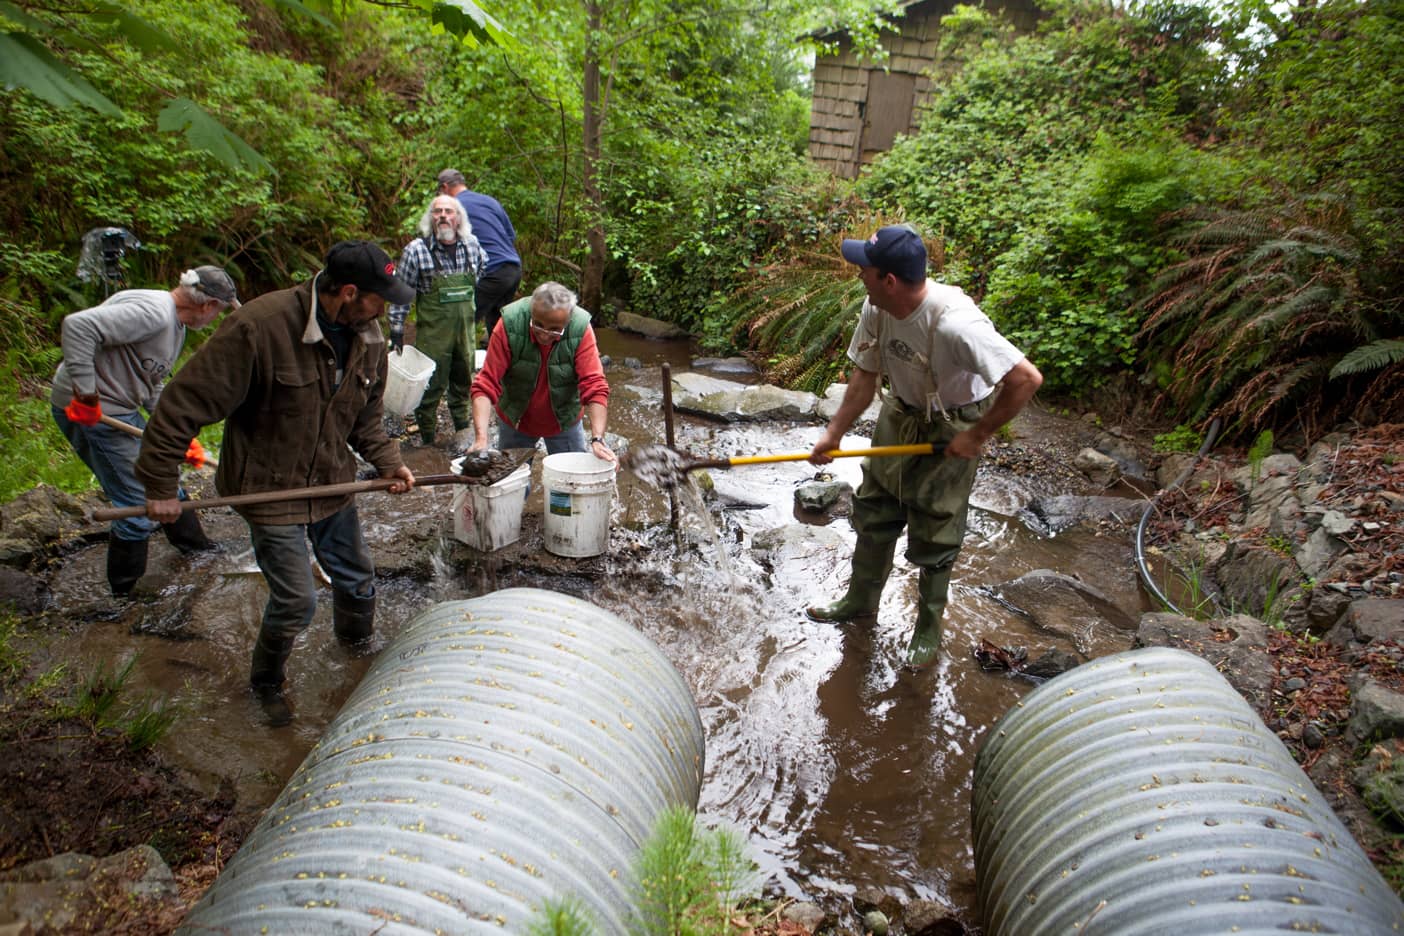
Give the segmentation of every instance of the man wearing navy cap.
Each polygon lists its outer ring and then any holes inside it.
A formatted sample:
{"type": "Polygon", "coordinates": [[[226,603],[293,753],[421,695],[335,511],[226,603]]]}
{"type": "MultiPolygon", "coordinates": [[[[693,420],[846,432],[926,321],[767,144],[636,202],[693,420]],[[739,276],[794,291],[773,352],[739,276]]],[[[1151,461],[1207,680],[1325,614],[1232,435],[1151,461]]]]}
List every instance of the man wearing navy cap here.
{"type": "Polygon", "coordinates": [[[909,668],[920,669],[936,662],[952,566],[960,551],[978,458],[984,443],[1023,408],[1042,383],[1042,375],[993,325],[964,291],[926,278],[927,252],[919,234],[906,226],[887,226],[867,240],[843,240],[842,257],[856,265],[868,295],[847,353],[854,366],[842,403],[811,452],[811,463],[826,464],[849,428],[882,388],[883,402],[872,441],[874,446],[922,443],[943,443],[945,454],[864,459],[862,481],[854,497],[851,522],[857,536],[848,591],[837,603],[807,609],[811,619],[836,622],[875,617],[892,566],[896,542],[906,528],[906,559],[920,569],[917,617],[905,659],[909,668]]]}
{"type": "MultiPolygon", "coordinates": [[[[302,286],[261,295],[229,318],[168,384],[145,434],[135,469],[147,492],[147,517],[163,523],[180,516],[176,473],[189,441],[207,424],[226,421],[215,484],[221,495],[277,491],[354,481],[357,467],[351,448],[395,484],[388,489],[397,494],[412,488],[415,479],[382,426],[388,351],[378,320],[388,303],[408,304],[416,291],[397,276],[393,262],[377,245],[366,241],[342,241],[329,250],[322,270],[302,286]]],[[[333,584],[333,631],[342,642],[364,648],[372,638],[375,603],[375,569],[360,528],[354,500],[349,496],[249,504],[237,508],[248,523],[256,557],[270,592],[252,657],[251,686],[270,725],[287,725],[293,714],[283,691],[285,664],[297,635],[311,623],[317,596],[306,541],[333,584]]]]}

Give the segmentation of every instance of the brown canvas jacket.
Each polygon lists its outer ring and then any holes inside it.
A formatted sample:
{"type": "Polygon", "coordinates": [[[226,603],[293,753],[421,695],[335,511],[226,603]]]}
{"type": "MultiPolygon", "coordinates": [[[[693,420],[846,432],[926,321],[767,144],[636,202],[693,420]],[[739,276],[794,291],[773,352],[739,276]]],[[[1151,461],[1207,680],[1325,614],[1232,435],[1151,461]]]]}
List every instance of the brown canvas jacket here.
{"type": "MultiPolygon", "coordinates": [[[[342,382],[334,389],[335,357],[312,312],[312,284],[262,295],[228,316],[215,333],[168,383],[146,431],[135,471],[151,500],[176,497],[179,467],[190,441],[202,427],[226,419],[215,484],[221,495],[283,490],[354,481],[357,465],[348,444],[385,477],[403,465],[398,446],[384,433],[382,400],[387,373],[386,346],[377,321],[362,326],[352,344],[342,382]]],[[[237,509],[248,521],[266,525],[306,524],[328,517],[351,502],[350,496],[249,505],[237,509]]]]}

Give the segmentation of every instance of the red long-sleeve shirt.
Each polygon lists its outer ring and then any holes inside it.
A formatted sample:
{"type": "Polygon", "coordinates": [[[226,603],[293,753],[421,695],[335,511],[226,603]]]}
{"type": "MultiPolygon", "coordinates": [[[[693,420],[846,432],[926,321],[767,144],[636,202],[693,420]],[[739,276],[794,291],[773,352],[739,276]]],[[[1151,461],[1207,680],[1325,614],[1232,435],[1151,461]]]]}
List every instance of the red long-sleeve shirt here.
{"type": "MultiPolygon", "coordinates": [[[[547,375],[546,361],[554,344],[543,344],[533,330],[529,335],[541,358],[536,384],[524,414],[514,428],[525,434],[542,437],[557,435],[564,428],[557,421],[550,402],[547,375]]],[[[471,387],[471,397],[488,397],[501,420],[512,425],[498,405],[503,389],[503,379],[510,363],[510,347],[503,324],[500,320],[491,334],[483,367],[477,372],[471,387]]],[[[607,405],[609,392],[593,328],[588,324],[576,351],[574,362],[582,406],[592,403],[607,405]]]]}

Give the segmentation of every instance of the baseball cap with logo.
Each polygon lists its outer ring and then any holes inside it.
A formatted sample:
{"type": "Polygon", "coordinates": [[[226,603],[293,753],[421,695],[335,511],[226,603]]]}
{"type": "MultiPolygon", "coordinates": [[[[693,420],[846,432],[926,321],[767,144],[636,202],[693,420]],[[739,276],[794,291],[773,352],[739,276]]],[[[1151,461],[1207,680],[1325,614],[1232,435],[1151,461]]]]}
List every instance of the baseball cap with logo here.
{"type": "Polygon", "coordinates": [[[409,305],[417,296],[415,289],[397,276],[394,263],[382,249],[368,241],[340,241],[331,247],[325,259],[326,273],[339,285],[355,285],[360,290],[377,294],[393,305],[409,305]]]}
{"type": "Polygon", "coordinates": [[[906,226],[894,225],[881,228],[867,240],[844,239],[841,246],[841,252],[845,260],[858,265],[875,267],[882,274],[892,274],[900,279],[910,283],[924,282],[926,278],[927,254],[925,246],[919,234],[906,226]]]}

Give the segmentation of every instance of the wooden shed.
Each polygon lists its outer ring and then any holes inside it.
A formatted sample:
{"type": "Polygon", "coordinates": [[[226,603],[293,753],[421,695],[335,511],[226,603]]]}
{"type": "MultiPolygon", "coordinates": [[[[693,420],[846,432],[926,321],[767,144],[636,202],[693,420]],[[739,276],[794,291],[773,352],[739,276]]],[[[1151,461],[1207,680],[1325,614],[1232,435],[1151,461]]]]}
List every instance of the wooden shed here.
{"type": "MultiPolygon", "coordinates": [[[[836,43],[835,54],[817,56],[813,71],[812,106],[809,133],[809,156],[837,176],[852,178],[879,153],[889,149],[897,135],[915,132],[931,87],[931,74],[937,64],[937,39],[941,18],[953,10],[958,0],[911,0],[901,4],[900,32],[883,31],[879,42],[889,55],[886,62],[878,64],[858,58],[846,33],[820,37],[836,43]]],[[[1032,30],[1041,14],[1032,0],[997,0],[989,5],[1021,30],[1032,30]]]]}

